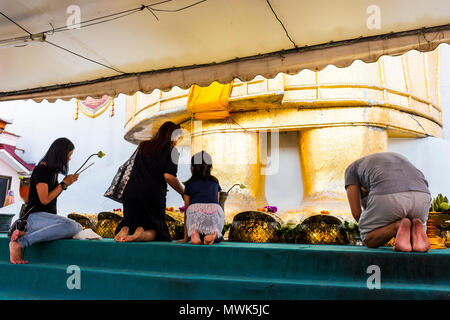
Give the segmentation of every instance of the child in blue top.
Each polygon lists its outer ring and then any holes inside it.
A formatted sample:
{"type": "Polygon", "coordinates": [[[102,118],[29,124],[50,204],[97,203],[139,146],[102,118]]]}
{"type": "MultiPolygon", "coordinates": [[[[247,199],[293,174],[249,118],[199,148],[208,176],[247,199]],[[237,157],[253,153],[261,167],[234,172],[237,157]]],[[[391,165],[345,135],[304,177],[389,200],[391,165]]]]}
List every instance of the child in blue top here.
{"type": "Polygon", "coordinates": [[[217,179],[211,175],[212,163],[211,157],[206,151],[202,151],[191,157],[191,168],[192,176],[185,184],[184,196],[185,206],[185,230],[184,241],[188,241],[189,236],[192,244],[205,244],[209,245],[222,240],[222,232],[224,224],[224,213],[219,203],[219,199],[221,188],[217,179]]]}

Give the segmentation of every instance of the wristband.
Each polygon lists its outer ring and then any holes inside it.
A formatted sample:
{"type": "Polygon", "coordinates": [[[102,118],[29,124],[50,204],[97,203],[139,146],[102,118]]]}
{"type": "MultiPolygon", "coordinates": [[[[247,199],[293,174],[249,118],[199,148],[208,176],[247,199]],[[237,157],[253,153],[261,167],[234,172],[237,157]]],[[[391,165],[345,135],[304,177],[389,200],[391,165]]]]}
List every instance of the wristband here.
{"type": "Polygon", "coordinates": [[[68,186],[66,183],[62,182],[60,182],[61,187],[62,185],[62,190],[66,190],[68,186]]]}

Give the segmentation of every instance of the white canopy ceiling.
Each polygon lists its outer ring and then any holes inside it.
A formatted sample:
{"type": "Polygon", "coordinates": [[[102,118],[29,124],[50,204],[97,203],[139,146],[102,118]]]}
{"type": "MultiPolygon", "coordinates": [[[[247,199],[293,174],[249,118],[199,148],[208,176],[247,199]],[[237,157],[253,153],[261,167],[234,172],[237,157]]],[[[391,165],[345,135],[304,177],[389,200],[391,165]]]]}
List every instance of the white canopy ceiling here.
{"type": "Polygon", "coordinates": [[[0,4],[0,53],[0,101],[31,98],[39,101],[43,99],[98,97],[104,94],[115,96],[120,93],[131,94],[137,91],[148,93],[156,88],[166,90],[176,86],[187,88],[194,83],[205,86],[215,80],[224,83],[236,78],[246,81],[258,75],[273,77],[279,72],[296,73],[305,68],[319,70],[329,64],[346,67],[355,60],[374,61],[384,54],[395,55],[414,49],[425,51],[432,50],[441,43],[450,43],[450,0],[271,0],[125,0],[20,0],[10,1],[2,0],[0,4]],[[47,42],[36,41],[24,47],[4,47],[1,40],[27,36],[45,32],[47,42]],[[82,27],[71,29],[64,27],[73,23],[74,5],[79,7],[82,27]],[[91,20],[107,16],[99,20],[91,20]]]}

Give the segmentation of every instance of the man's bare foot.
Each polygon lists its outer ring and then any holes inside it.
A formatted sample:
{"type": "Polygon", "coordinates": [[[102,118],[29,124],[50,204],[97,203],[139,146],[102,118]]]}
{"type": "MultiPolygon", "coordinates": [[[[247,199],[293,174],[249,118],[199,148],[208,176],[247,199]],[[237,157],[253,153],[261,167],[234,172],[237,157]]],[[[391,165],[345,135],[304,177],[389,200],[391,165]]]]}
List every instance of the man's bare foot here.
{"type": "Polygon", "coordinates": [[[22,257],[22,248],[18,242],[16,241],[12,241],[9,243],[10,253],[10,262],[13,264],[25,264],[29,262],[27,261],[25,261],[22,257]]]}
{"type": "Polygon", "coordinates": [[[143,241],[144,230],[142,227],[138,227],[135,231],[133,235],[129,235],[124,237],[123,240],[125,242],[136,242],[143,241]]]}
{"type": "Polygon", "coordinates": [[[413,245],[412,250],[418,252],[428,252],[430,248],[430,245],[429,240],[426,234],[421,220],[417,218],[413,220],[412,225],[411,231],[412,241],[413,245]]]}
{"type": "Polygon", "coordinates": [[[26,234],[25,232],[17,230],[15,230],[11,236],[11,241],[17,241],[18,239],[26,234]]]}
{"type": "Polygon", "coordinates": [[[120,231],[114,238],[115,241],[118,242],[123,242],[125,237],[127,237],[129,232],[129,228],[125,226],[120,230],[120,231]]]}
{"type": "Polygon", "coordinates": [[[204,244],[207,245],[211,245],[213,244],[216,237],[216,232],[214,232],[214,233],[206,235],[205,234],[204,240],[204,244]]]}
{"type": "Polygon", "coordinates": [[[191,244],[202,244],[199,233],[197,232],[193,232],[191,235],[191,244]]]}
{"type": "Polygon", "coordinates": [[[411,240],[411,221],[407,218],[403,218],[398,229],[395,239],[395,241],[393,249],[395,251],[408,252],[412,251],[411,240]]]}

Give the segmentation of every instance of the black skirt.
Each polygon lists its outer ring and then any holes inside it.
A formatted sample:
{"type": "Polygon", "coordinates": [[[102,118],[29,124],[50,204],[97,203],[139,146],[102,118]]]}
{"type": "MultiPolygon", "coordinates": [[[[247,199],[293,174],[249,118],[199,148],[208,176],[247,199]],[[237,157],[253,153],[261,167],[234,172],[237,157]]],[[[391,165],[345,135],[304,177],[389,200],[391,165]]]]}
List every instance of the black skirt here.
{"type": "Polygon", "coordinates": [[[154,199],[156,202],[151,199],[144,199],[140,197],[128,197],[123,199],[123,208],[124,216],[115,231],[116,235],[126,225],[129,229],[129,234],[132,235],[138,227],[142,227],[146,231],[152,229],[156,230],[156,241],[172,241],[166,222],[165,215],[165,201],[160,201],[163,199],[154,199]]]}
{"type": "Polygon", "coordinates": [[[165,218],[166,198],[167,184],[164,177],[164,173],[168,173],[172,175],[176,176],[177,172],[177,164],[172,161],[172,152],[176,159],[179,155],[178,150],[172,150],[168,144],[161,152],[156,153],[151,157],[146,157],[139,152],[137,153],[131,175],[123,194],[123,207],[124,217],[120,223],[116,230],[116,234],[120,231],[123,226],[129,227],[129,234],[133,234],[138,227],[143,227],[145,231],[152,229],[156,230],[156,241],[171,241],[171,239],[165,218]]]}

